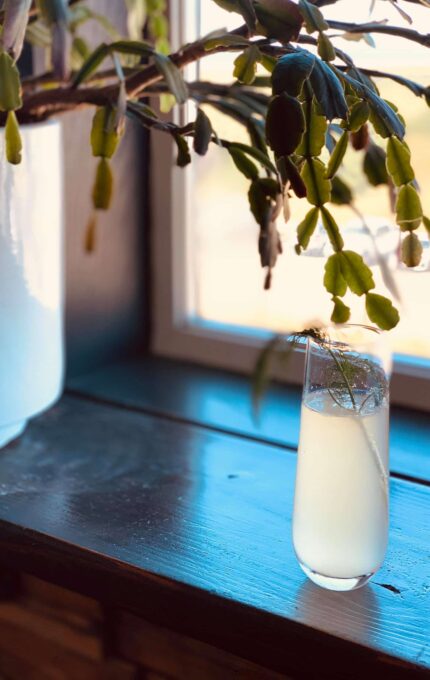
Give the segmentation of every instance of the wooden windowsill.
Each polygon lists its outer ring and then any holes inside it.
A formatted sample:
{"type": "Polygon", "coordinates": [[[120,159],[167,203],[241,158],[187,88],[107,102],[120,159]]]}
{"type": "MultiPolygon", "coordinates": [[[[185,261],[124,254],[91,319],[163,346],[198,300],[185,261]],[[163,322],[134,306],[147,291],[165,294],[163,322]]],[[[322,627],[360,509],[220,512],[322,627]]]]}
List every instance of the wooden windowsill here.
{"type": "MultiPolygon", "coordinates": [[[[170,409],[181,396],[179,380],[176,385],[170,369],[170,389],[162,389],[163,374],[143,361],[140,373],[136,364],[117,366],[72,384],[69,392],[55,408],[34,421],[21,439],[5,448],[0,456],[0,564],[42,578],[138,614],[142,618],[291,677],[361,677],[375,671],[391,678],[427,676],[430,663],[428,627],[430,490],[425,481],[426,467],[416,451],[410,455],[415,469],[407,471],[407,441],[397,442],[396,475],[392,478],[391,531],[387,560],[371,585],[349,594],[324,592],[306,581],[295,559],[290,538],[290,528],[295,465],[294,442],[284,445],[274,425],[271,438],[247,428],[238,385],[231,376],[230,390],[236,389],[236,402],[227,400],[225,410],[238,416],[222,423],[219,391],[211,391],[218,406],[192,413],[192,393],[176,412],[161,413],[170,398],[170,409]]],[[[424,436],[424,422],[420,423],[417,437],[424,436]]],[[[228,389],[219,376],[218,390],[228,389]]],[[[406,419],[399,431],[406,437],[406,419]]],[[[194,383],[194,397],[199,403],[199,393],[194,383]]],[[[409,448],[414,451],[414,427],[409,448]]]]}

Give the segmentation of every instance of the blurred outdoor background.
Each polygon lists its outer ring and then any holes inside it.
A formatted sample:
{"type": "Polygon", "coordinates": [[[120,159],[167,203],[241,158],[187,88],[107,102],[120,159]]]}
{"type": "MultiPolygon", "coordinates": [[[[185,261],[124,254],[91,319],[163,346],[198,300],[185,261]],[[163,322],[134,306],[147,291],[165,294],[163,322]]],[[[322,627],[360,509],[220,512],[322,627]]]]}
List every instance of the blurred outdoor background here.
{"type": "MultiPolygon", "coordinates": [[[[292,199],[291,204],[292,218],[286,225],[280,217],[278,224],[283,240],[284,252],[274,270],[271,290],[263,291],[264,273],[260,266],[257,248],[258,228],[249,210],[247,195],[249,182],[240,175],[226,151],[212,146],[204,159],[195,158],[190,170],[191,196],[189,235],[191,243],[192,299],[189,304],[195,319],[244,327],[281,331],[298,330],[316,321],[328,322],[332,308],[330,297],[322,285],[325,257],[331,252],[322,230],[316,232],[307,251],[298,257],[293,250],[296,226],[310,207],[305,200],[292,199]]],[[[398,262],[396,253],[399,243],[399,233],[391,212],[387,186],[370,187],[362,171],[363,153],[349,149],[339,176],[353,188],[356,206],[373,232],[380,252],[386,256],[401,295],[401,323],[390,335],[396,352],[430,358],[430,258],[428,237],[423,227],[419,231],[424,248],[423,261],[419,268],[410,271],[398,262]]],[[[424,85],[430,85],[430,65],[425,48],[397,38],[374,35],[375,49],[365,43],[337,38],[335,44],[351,55],[359,66],[400,73],[424,85]]],[[[412,152],[412,159],[420,189],[425,214],[430,215],[430,111],[425,101],[391,80],[377,79],[382,96],[397,104],[407,123],[407,140],[412,152]]],[[[361,251],[374,271],[377,292],[387,294],[376,259],[373,241],[363,230],[361,221],[350,207],[334,207],[333,212],[344,231],[346,245],[361,251]]],[[[408,26],[387,1],[378,0],[370,18],[369,12],[370,2],[353,2],[345,0],[323,10],[327,18],[349,21],[392,19],[396,25],[408,26]]],[[[203,35],[217,28],[234,28],[240,24],[240,17],[223,11],[207,0],[201,0],[198,33],[203,35]]],[[[220,55],[202,60],[199,78],[231,83],[234,55],[220,55]]],[[[207,111],[218,134],[226,139],[249,142],[244,128],[208,106],[207,111]]],[[[400,3],[417,21],[415,28],[421,32],[430,32],[429,9],[407,3],[400,3]]],[[[351,321],[361,323],[367,321],[362,299],[353,296],[345,299],[353,310],[351,321]]],[[[196,21],[193,11],[189,20],[196,21]]]]}

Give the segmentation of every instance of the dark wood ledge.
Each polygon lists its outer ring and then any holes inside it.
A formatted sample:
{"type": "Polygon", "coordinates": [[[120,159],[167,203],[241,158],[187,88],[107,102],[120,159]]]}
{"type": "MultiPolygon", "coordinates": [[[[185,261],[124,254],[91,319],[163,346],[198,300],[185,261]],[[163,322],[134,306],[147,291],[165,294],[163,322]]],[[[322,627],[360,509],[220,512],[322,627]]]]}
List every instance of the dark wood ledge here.
{"type": "Polygon", "coordinates": [[[105,607],[127,610],[147,621],[235,655],[287,677],[361,678],[367,673],[379,673],[385,677],[428,677],[430,662],[428,607],[430,591],[430,487],[403,479],[392,479],[391,532],[387,561],[371,585],[350,594],[326,593],[306,581],[293,555],[290,533],[295,454],[278,446],[169,419],[66,395],[56,407],[33,422],[23,437],[0,453],[0,564],[5,568],[32,574],[101,601],[105,607]]]}

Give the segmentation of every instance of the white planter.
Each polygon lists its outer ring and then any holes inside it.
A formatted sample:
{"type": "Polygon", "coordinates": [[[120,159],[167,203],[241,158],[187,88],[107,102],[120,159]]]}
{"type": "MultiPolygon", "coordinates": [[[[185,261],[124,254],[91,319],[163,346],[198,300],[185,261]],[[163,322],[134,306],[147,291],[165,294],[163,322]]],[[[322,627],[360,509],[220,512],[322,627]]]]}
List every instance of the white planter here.
{"type": "Polygon", "coordinates": [[[23,432],[28,420],[54,403],[61,393],[63,381],[63,261],[62,246],[63,218],[61,125],[57,122],[21,126],[23,145],[22,163],[14,167],[5,161],[4,130],[0,136],[0,447],[23,432]]]}

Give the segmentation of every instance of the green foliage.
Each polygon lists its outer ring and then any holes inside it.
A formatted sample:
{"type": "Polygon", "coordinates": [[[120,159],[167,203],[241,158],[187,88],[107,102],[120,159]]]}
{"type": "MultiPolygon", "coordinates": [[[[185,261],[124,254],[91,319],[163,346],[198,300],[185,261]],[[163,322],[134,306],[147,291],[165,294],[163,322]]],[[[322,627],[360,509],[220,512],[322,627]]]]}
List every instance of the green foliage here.
{"type": "Polygon", "coordinates": [[[396,205],[396,220],[402,231],[417,229],[421,223],[423,214],[421,201],[417,191],[410,183],[401,187],[398,194],[396,205]]]}
{"type": "Polygon", "coordinates": [[[372,273],[370,269],[365,263],[361,255],[349,250],[343,250],[340,254],[341,269],[350,291],[359,296],[363,295],[375,287],[372,273]]]}
{"type": "Polygon", "coordinates": [[[329,27],[321,11],[314,5],[306,0],[299,0],[298,5],[304,20],[306,29],[309,34],[318,31],[326,31],[329,27]]]}
{"type": "Polygon", "coordinates": [[[21,87],[19,73],[17,68],[9,54],[5,52],[0,52],[0,111],[12,111],[20,108],[22,104],[21,93],[21,87]]]}
{"type": "Polygon", "coordinates": [[[234,63],[235,66],[233,74],[240,82],[248,85],[252,84],[256,76],[257,64],[261,58],[261,54],[257,46],[251,45],[241,54],[236,59],[234,63]]]}
{"type": "Polygon", "coordinates": [[[319,210],[317,207],[313,207],[307,214],[304,219],[300,223],[297,228],[297,238],[298,244],[301,248],[305,249],[308,247],[310,239],[314,233],[318,220],[319,214],[319,210]]]}
{"type": "Polygon", "coordinates": [[[397,325],[400,319],[398,311],[395,309],[390,300],[383,296],[373,293],[366,293],[366,310],[370,320],[383,330],[391,330],[397,325]]]}
{"type": "Polygon", "coordinates": [[[343,297],[347,290],[347,283],[343,274],[340,253],[336,252],[327,259],[325,266],[324,285],[327,291],[336,297],[343,297]]]}
{"type": "Polygon", "coordinates": [[[315,63],[315,59],[313,55],[306,51],[301,51],[294,53],[285,55],[278,60],[272,74],[272,82],[273,94],[280,94],[284,92],[293,97],[297,97],[300,93],[304,83],[309,77],[315,63]]]}
{"type": "Polygon", "coordinates": [[[102,157],[99,161],[97,168],[95,182],[93,188],[92,196],[94,208],[100,210],[107,210],[110,206],[112,196],[113,182],[113,177],[110,165],[107,159],[102,157]]]}
{"type": "Polygon", "coordinates": [[[339,297],[333,296],[332,300],[334,304],[333,313],[332,311],[331,320],[333,323],[340,324],[347,323],[350,318],[351,313],[350,309],[339,297]]]}
{"type": "Polygon", "coordinates": [[[15,113],[14,111],[8,111],[7,120],[5,128],[6,156],[8,162],[15,165],[21,162],[22,143],[18,124],[15,113]]]}
{"type": "Polygon", "coordinates": [[[254,180],[258,178],[259,174],[257,166],[249,159],[247,155],[236,146],[231,145],[228,147],[228,151],[236,166],[239,171],[248,179],[254,180]]]}
{"type": "Polygon", "coordinates": [[[393,136],[389,138],[387,145],[387,160],[386,158],[387,169],[395,185],[400,186],[408,183],[414,180],[415,176],[411,163],[411,155],[409,149],[406,144],[393,136]]]}
{"type": "Polygon", "coordinates": [[[268,144],[278,157],[287,156],[293,153],[299,144],[305,128],[305,121],[301,105],[295,98],[290,96],[285,93],[273,97],[268,108],[266,120],[266,135],[268,144]]]}
{"type": "Polygon", "coordinates": [[[369,182],[372,186],[378,186],[382,184],[388,184],[389,180],[388,173],[386,167],[386,153],[383,148],[373,143],[371,143],[368,147],[365,154],[363,164],[363,170],[369,182]]]}
{"type": "Polygon", "coordinates": [[[325,166],[321,160],[317,158],[309,158],[305,160],[302,170],[301,175],[306,187],[307,193],[307,201],[313,205],[320,207],[330,200],[331,185],[330,181],[326,178],[327,171],[325,166]]]}
{"type": "Polygon", "coordinates": [[[211,121],[202,109],[198,109],[195,125],[194,140],[194,149],[198,155],[204,156],[207,152],[213,133],[211,121]]]}
{"type": "Polygon", "coordinates": [[[404,237],[402,244],[402,262],[409,267],[415,267],[420,264],[423,248],[420,240],[415,233],[409,233],[404,237]]]}
{"type": "Polygon", "coordinates": [[[341,251],[343,247],[344,243],[338,226],[335,220],[329,211],[324,207],[321,208],[321,213],[323,225],[332,246],[335,251],[341,251]]]}
{"type": "Polygon", "coordinates": [[[344,158],[348,145],[348,132],[344,132],[340,137],[330,157],[329,162],[327,166],[327,170],[326,177],[331,180],[337,172],[344,158]]]}
{"type": "Polygon", "coordinates": [[[96,110],[93,120],[90,138],[93,156],[98,157],[111,158],[116,150],[120,139],[120,135],[115,126],[115,110],[111,107],[102,107],[96,110]]]}

